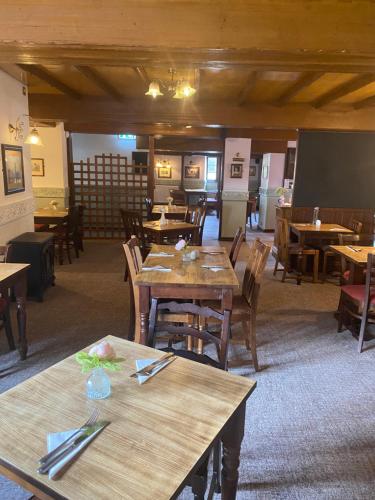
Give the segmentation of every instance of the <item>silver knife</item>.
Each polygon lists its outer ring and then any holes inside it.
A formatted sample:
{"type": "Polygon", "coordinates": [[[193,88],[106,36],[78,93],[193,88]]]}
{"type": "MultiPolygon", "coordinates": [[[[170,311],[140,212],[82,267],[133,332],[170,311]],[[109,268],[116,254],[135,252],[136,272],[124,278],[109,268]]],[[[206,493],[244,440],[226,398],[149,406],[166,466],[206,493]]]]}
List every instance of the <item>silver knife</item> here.
{"type": "Polygon", "coordinates": [[[165,354],[161,357],[148,365],[130,375],[131,378],[137,377],[138,375],[142,375],[145,373],[143,372],[148,372],[152,370],[169,358],[175,354],[171,352],[165,354]]]}
{"type": "Polygon", "coordinates": [[[95,424],[89,427],[70,444],[57,454],[52,456],[49,460],[42,464],[36,471],[41,474],[46,474],[51,468],[76,449],[81,449],[87,444],[102,430],[111,422],[108,421],[100,421],[95,424]]]}

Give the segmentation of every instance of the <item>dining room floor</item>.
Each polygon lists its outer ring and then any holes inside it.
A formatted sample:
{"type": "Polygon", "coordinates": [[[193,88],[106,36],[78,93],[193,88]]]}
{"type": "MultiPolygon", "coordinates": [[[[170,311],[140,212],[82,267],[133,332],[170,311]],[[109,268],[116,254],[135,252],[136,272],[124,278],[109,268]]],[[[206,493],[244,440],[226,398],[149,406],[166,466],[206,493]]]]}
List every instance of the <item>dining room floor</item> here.
{"type": "MultiPolygon", "coordinates": [[[[238,499],[374,499],[375,455],[375,398],[373,389],[375,385],[375,341],[364,345],[366,350],[359,356],[356,341],[348,331],[336,333],[337,325],[333,315],[338,303],[339,287],[334,284],[314,284],[305,282],[299,287],[293,281],[282,283],[272,275],[274,260],[270,257],[262,283],[257,324],[258,356],[262,370],[255,374],[250,355],[244,346],[242,325],[234,318],[233,339],[229,354],[229,368],[233,373],[256,380],[258,385],[248,402],[245,437],[242,448],[238,499]]],[[[72,265],[56,266],[56,287],[48,289],[43,303],[28,301],[28,335],[30,346],[27,360],[21,362],[15,352],[8,353],[4,332],[0,330],[0,392],[4,391],[91,343],[109,334],[126,337],[129,324],[129,285],[123,281],[124,259],[121,241],[85,241],[85,251],[80,259],[74,259],[72,265]]],[[[0,476],[0,498],[18,500],[30,498],[31,494],[0,476]]],[[[237,268],[238,276],[242,278],[251,240],[257,236],[271,242],[273,235],[248,230],[248,240],[241,250],[237,268]]],[[[216,217],[209,217],[204,243],[218,245],[214,229],[216,217]]],[[[183,499],[192,497],[187,490],[182,495],[183,499]]]]}

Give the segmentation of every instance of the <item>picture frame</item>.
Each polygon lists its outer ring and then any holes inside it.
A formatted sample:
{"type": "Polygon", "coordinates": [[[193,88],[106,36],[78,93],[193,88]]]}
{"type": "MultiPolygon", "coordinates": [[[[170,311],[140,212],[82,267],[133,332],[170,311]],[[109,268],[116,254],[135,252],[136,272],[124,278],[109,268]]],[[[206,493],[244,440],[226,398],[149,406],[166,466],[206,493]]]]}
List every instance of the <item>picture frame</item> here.
{"type": "Polygon", "coordinates": [[[19,192],[25,191],[24,165],[23,160],[23,150],[21,146],[2,144],[1,147],[1,153],[5,195],[10,195],[19,192]]]}
{"type": "Polygon", "coordinates": [[[171,167],[169,166],[160,166],[162,167],[158,167],[158,178],[165,179],[170,179],[172,178],[172,174],[171,167]]]}
{"type": "Polygon", "coordinates": [[[249,170],[249,176],[251,177],[255,177],[256,175],[256,173],[257,167],[253,165],[250,165],[249,170]]]}
{"type": "Polygon", "coordinates": [[[243,174],[243,165],[239,163],[233,163],[231,164],[231,168],[230,177],[233,178],[242,178],[243,174]]]}
{"type": "Polygon", "coordinates": [[[32,172],[32,176],[45,176],[45,168],[44,159],[40,158],[31,158],[32,172]]]}
{"type": "Polygon", "coordinates": [[[184,178],[195,179],[199,179],[200,177],[200,167],[198,166],[191,165],[187,165],[185,166],[184,167],[184,178]]]}

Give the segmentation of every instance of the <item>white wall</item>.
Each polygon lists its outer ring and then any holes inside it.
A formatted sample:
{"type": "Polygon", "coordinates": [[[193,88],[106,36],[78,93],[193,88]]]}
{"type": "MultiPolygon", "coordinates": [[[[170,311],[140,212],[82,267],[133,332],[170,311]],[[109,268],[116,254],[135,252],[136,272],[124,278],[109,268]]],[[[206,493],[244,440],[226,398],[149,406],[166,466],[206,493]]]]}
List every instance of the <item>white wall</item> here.
{"type": "Polygon", "coordinates": [[[132,164],[132,151],[136,151],[136,140],[129,140],[119,139],[117,135],[93,134],[86,134],[74,133],[72,135],[73,157],[73,162],[86,161],[88,157],[93,159],[95,155],[110,154],[119,154],[127,157],[128,163],[132,164]]]}
{"type": "Polygon", "coordinates": [[[224,191],[247,192],[248,190],[249,168],[251,152],[251,139],[243,138],[226,138],[225,141],[224,170],[224,180],[223,187],[224,191]],[[236,162],[233,159],[237,153],[240,153],[240,157],[244,159],[243,166],[243,173],[241,179],[230,177],[231,171],[231,164],[236,162]]]}
{"type": "Polygon", "coordinates": [[[34,231],[33,219],[34,201],[32,193],[30,153],[28,145],[23,144],[23,140],[15,141],[14,135],[11,135],[8,129],[9,123],[15,125],[16,120],[19,116],[24,123],[24,137],[26,137],[29,128],[28,123],[28,117],[23,115],[28,115],[28,100],[27,95],[23,95],[23,85],[11,77],[0,70],[0,144],[18,145],[23,147],[23,153],[25,184],[25,191],[9,195],[5,195],[4,190],[4,183],[2,173],[0,173],[0,244],[4,244],[12,238],[24,232],[30,231],[34,231]]]}
{"type": "Polygon", "coordinates": [[[170,162],[171,168],[171,179],[158,179],[158,169],[159,168],[155,167],[155,185],[154,198],[155,202],[166,202],[166,198],[170,195],[169,194],[170,189],[179,189],[181,182],[181,167],[182,157],[179,155],[166,155],[156,154],[155,157],[155,166],[159,160],[161,161],[165,160],[170,162]]]}
{"type": "Polygon", "coordinates": [[[68,169],[66,139],[64,127],[64,123],[59,123],[54,127],[39,127],[38,131],[44,146],[39,146],[31,145],[31,158],[43,158],[45,167],[45,176],[32,176],[32,182],[35,199],[38,207],[46,207],[53,198],[58,203],[61,208],[68,205],[68,169]]]}

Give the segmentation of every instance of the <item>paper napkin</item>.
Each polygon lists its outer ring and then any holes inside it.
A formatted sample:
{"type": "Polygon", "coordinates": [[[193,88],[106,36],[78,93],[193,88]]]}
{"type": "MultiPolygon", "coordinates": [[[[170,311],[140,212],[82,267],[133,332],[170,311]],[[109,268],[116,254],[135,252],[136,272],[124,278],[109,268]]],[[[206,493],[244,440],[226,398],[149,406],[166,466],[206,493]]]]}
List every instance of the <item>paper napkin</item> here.
{"type": "MultiPolygon", "coordinates": [[[[152,358],[148,359],[143,359],[137,360],[135,361],[136,367],[136,371],[138,371],[144,368],[157,360],[155,359],[152,358]]],[[[160,371],[161,367],[158,367],[153,370],[152,375],[147,376],[137,375],[137,378],[140,385],[141,385],[154,376],[154,375],[160,371]]]]}

